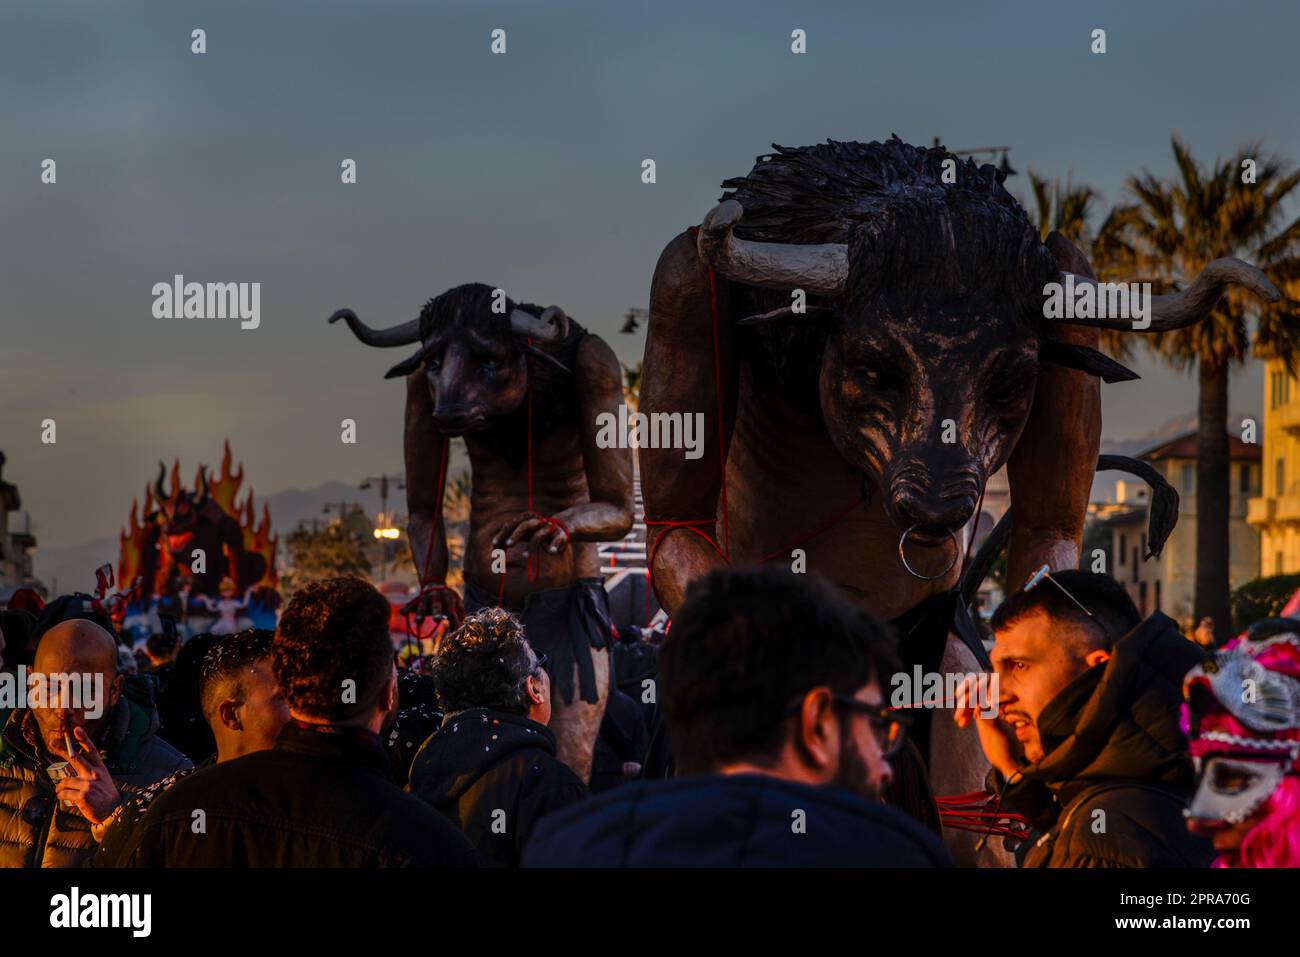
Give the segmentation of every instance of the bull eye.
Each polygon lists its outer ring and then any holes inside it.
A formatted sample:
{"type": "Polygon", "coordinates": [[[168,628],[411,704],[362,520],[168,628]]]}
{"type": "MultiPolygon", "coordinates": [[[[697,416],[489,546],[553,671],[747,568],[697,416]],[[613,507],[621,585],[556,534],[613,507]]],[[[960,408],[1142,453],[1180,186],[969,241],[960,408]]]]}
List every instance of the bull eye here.
{"type": "Polygon", "coordinates": [[[1035,380],[1034,375],[1019,371],[1001,373],[989,388],[987,394],[989,401],[996,405],[1010,405],[1018,402],[1032,386],[1035,380]]]}

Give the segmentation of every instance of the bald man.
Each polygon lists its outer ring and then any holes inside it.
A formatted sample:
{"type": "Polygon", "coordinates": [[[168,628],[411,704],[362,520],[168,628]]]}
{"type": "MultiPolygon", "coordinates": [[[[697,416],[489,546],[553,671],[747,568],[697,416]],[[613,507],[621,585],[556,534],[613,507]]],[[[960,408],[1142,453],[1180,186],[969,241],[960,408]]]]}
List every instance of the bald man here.
{"type": "Polygon", "coordinates": [[[145,787],[190,764],[189,759],[156,736],[159,718],[147,685],[128,684],[118,672],[117,642],[109,632],[91,621],[75,619],[52,626],[39,640],[23,706],[0,711],[0,866],[79,866],[92,856],[105,826],[127,790],[145,787]]]}

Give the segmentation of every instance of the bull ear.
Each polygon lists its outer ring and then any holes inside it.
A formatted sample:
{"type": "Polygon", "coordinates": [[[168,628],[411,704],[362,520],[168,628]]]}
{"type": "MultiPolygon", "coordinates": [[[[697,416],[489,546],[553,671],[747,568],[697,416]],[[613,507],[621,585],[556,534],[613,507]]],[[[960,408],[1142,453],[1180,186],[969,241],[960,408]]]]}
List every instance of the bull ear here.
{"type": "Polygon", "coordinates": [[[1107,383],[1135,380],[1141,378],[1138,374],[1110,357],[1099,351],[1083,345],[1047,340],[1041,345],[1040,356],[1044,361],[1060,367],[1078,370],[1100,378],[1107,383]]]}
{"type": "Polygon", "coordinates": [[[426,356],[427,349],[421,349],[410,357],[394,366],[387,371],[383,378],[387,379],[407,376],[416,371],[423,362],[426,356]]]}
{"type": "Polygon", "coordinates": [[[571,370],[556,358],[534,345],[528,345],[523,347],[523,352],[545,362],[565,374],[571,374],[571,370]]]}
{"type": "Polygon", "coordinates": [[[751,316],[738,320],[737,325],[757,325],[786,320],[801,322],[813,322],[824,321],[834,317],[833,309],[823,306],[807,306],[803,312],[797,314],[789,305],[768,312],[751,316]]]}

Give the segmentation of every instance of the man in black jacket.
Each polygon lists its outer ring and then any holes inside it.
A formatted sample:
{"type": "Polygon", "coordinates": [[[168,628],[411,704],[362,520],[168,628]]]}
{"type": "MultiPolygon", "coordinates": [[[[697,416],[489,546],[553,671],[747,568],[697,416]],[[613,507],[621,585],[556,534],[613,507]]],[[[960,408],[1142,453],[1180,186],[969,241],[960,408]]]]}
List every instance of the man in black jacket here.
{"type": "Polygon", "coordinates": [[[579,777],[555,756],[555,738],[547,726],[551,713],[551,690],[544,660],[540,660],[527,641],[521,621],[501,608],[487,608],[467,617],[459,629],[442,641],[431,670],[440,706],[445,714],[442,724],[415,755],[407,788],[456,823],[481,853],[502,866],[515,866],[539,818],[583,799],[587,792],[579,777]]]}
{"type": "Polygon", "coordinates": [[[282,867],[319,866],[474,866],[478,857],[463,836],[441,816],[395,786],[380,735],[397,707],[397,680],[388,628],[389,604],[373,587],[357,578],[338,578],[311,585],[296,594],[281,618],[272,647],[272,665],[277,685],[289,704],[291,719],[270,748],[195,772],[154,801],[142,824],[142,838],[131,862],[139,866],[225,866],[282,867]]]}
{"type": "Polygon", "coordinates": [[[130,795],[113,814],[92,864],[99,868],[119,867],[129,858],[139,839],[142,822],[153,801],[197,770],[272,747],[290,716],[288,706],[275,681],[271,659],[274,633],[263,629],[250,629],[219,637],[202,664],[199,691],[200,707],[216,742],[216,754],[196,767],[184,768],[130,795]]]}
{"type": "Polygon", "coordinates": [[[767,568],[718,570],[693,582],[660,651],[658,691],[667,719],[680,781],[631,783],[543,820],[524,854],[525,866],[676,867],[832,866],[839,867],[937,867],[950,862],[940,839],[902,812],[881,803],[879,796],[892,778],[888,757],[903,745],[901,718],[885,706],[881,689],[896,668],[887,629],[814,576],[767,568]]]}
{"type": "Polygon", "coordinates": [[[998,680],[998,716],[966,708],[954,712],[959,725],[975,720],[985,752],[993,767],[991,784],[1000,791],[1005,805],[1027,817],[1035,829],[1021,849],[1021,864],[1027,867],[1201,867],[1210,864],[1209,843],[1187,834],[1182,813],[1194,786],[1193,767],[1178,723],[1182,678],[1204,653],[1180,634],[1174,622],[1158,611],[1144,622],[1124,588],[1110,576],[1077,571],[1035,576],[1035,585],[1010,596],[994,614],[995,643],[991,656],[998,680]]]}

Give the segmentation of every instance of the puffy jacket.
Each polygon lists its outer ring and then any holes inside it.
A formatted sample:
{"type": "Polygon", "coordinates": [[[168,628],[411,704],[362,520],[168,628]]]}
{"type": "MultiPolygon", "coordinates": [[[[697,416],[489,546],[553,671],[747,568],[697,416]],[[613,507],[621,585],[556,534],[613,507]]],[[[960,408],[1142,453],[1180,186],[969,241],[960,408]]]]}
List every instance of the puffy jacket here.
{"type": "Polygon", "coordinates": [[[543,819],[522,857],[524,867],[948,867],[950,859],[939,839],[900,811],[835,788],[810,786],[760,774],[705,776],[626,785],[543,819]]]}
{"type": "Polygon", "coordinates": [[[485,709],[472,709],[453,714],[423,745],[412,763],[409,790],[441,812],[463,830],[472,844],[489,859],[504,866],[517,866],[522,850],[540,818],[585,798],[588,792],[577,775],[555,757],[555,738],[548,728],[524,716],[485,709]]]}
{"type": "Polygon", "coordinates": [[[127,864],[150,867],[457,867],[476,866],[479,858],[467,840],[445,817],[391,783],[391,768],[378,736],[364,729],[316,727],[291,721],[282,730],[273,747],[193,772],[156,798],[141,823],[139,841],[127,864]],[[193,829],[202,820],[202,833],[193,829]]]}
{"type": "MultiPolygon", "coordinates": [[[[84,865],[95,852],[98,844],[89,822],[74,808],[61,807],[46,769],[53,760],[41,742],[35,720],[26,709],[0,713],[0,867],[68,867],[84,865]]],[[[125,797],[177,771],[191,766],[189,760],[157,736],[158,716],[147,691],[131,682],[114,707],[99,744],[107,768],[125,797]]]]}
{"type": "Polygon", "coordinates": [[[1157,612],[1116,643],[1109,659],[1078,676],[1043,709],[1038,722],[1045,756],[1004,791],[1004,803],[1030,818],[1038,831],[1022,851],[1023,867],[1208,867],[1214,852],[1207,841],[1188,833],[1182,812],[1194,789],[1194,774],[1178,719],[1183,675],[1204,656],[1200,649],[1181,635],[1172,619],[1157,612]]]}

